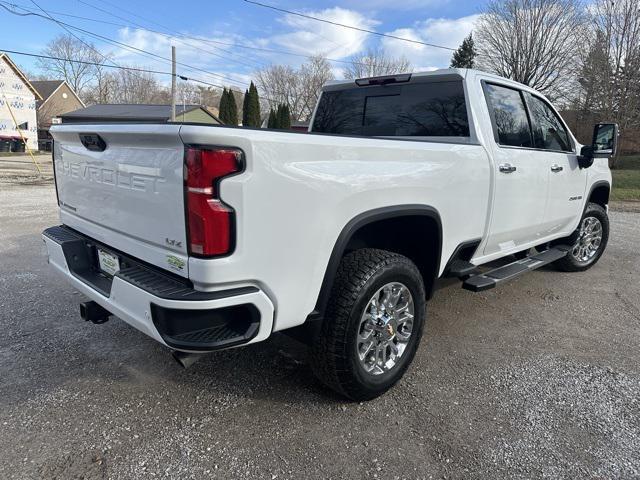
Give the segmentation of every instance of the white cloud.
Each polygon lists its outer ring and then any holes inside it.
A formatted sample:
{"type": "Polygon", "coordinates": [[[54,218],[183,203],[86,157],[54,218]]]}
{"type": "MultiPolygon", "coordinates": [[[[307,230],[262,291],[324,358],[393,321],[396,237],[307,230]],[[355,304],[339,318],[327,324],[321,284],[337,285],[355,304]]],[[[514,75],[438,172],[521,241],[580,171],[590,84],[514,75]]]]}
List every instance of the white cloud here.
{"type": "MultiPolygon", "coordinates": [[[[213,83],[232,84],[244,89],[253,72],[268,63],[298,65],[304,62],[307,55],[322,54],[335,59],[347,58],[365,48],[365,43],[371,35],[359,31],[287,14],[277,19],[279,26],[275,31],[283,32],[259,38],[245,38],[235,34],[195,35],[184,32],[191,38],[173,37],[137,28],[123,28],[118,31],[118,40],[133,47],[150,52],[163,58],[152,58],[124,48],[117,48],[111,52],[116,62],[164,71],[170,70],[171,45],[176,45],[178,61],[215,74],[211,76],[203,72],[178,65],[177,72],[190,77],[199,78],[213,83]],[[290,51],[302,56],[295,56],[259,50],[259,48],[290,51]],[[232,45],[216,45],[212,40],[229,44],[254,45],[256,50],[236,47],[232,45]],[[220,78],[215,75],[221,75],[228,78],[220,78]]],[[[378,23],[357,12],[337,7],[308,13],[312,16],[365,29],[373,29],[378,23]]],[[[334,64],[336,73],[340,74],[342,65],[334,64]]]]}
{"type": "MultiPolygon", "coordinates": [[[[479,15],[471,15],[456,19],[432,18],[417,22],[413,27],[397,29],[387,33],[396,36],[457,49],[463,40],[473,29],[479,15]]],[[[449,67],[452,51],[384,37],[382,41],[383,48],[390,56],[404,56],[410,60],[415,70],[432,70],[436,68],[444,68],[449,67]]]]}
{"type": "Polygon", "coordinates": [[[143,68],[149,68],[160,71],[170,71],[171,46],[175,44],[177,51],[177,72],[185,76],[200,79],[211,83],[227,85],[231,84],[243,88],[248,84],[251,72],[261,64],[243,56],[243,50],[228,46],[212,44],[211,40],[227,43],[234,43],[234,37],[196,37],[187,39],[180,37],[174,37],[146,30],[129,28],[123,28],[118,31],[118,41],[140,50],[152,53],[162,58],[147,55],[121,47],[116,49],[111,52],[113,60],[118,64],[130,65],[143,68]]]}
{"type": "MultiPolygon", "coordinates": [[[[345,58],[361,51],[364,47],[368,34],[363,32],[293,15],[287,14],[279,20],[285,26],[294,30],[289,33],[276,35],[270,38],[271,43],[295,52],[305,54],[323,54],[331,58],[345,58]]],[[[335,7],[320,11],[304,13],[311,16],[328,20],[334,22],[365,29],[372,29],[378,23],[357,12],[339,7],[335,7]]]]}
{"type": "MultiPolygon", "coordinates": [[[[173,37],[141,29],[123,28],[118,31],[118,41],[163,57],[152,58],[118,47],[112,50],[113,59],[117,63],[170,72],[170,53],[172,44],[177,46],[178,62],[190,65],[214,74],[210,74],[178,65],[178,73],[217,84],[232,85],[244,89],[255,70],[268,63],[299,65],[305,58],[211,43],[216,40],[228,44],[252,45],[258,48],[292,51],[301,55],[323,54],[330,58],[347,60],[353,55],[363,52],[372,44],[378,43],[390,56],[404,56],[410,60],[416,72],[449,66],[452,52],[389,38],[381,38],[359,31],[292,15],[284,15],[278,19],[279,28],[273,29],[281,33],[255,38],[245,38],[235,33],[216,32],[210,35],[185,34],[193,38],[173,37]]],[[[472,15],[455,19],[429,18],[386,33],[397,36],[457,48],[473,27],[479,15],[472,15]]],[[[337,7],[307,13],[312,16],[365,29],[381,31],[380,22],[355,11],[337,7]]],[[[335,77],[342,77],[343,64],[333,63],[335,77]]],[[[409,0],[412,5],[433,0],[409,0]]],[[[158,77],[163,83],[169,77],[158,77]]]]}

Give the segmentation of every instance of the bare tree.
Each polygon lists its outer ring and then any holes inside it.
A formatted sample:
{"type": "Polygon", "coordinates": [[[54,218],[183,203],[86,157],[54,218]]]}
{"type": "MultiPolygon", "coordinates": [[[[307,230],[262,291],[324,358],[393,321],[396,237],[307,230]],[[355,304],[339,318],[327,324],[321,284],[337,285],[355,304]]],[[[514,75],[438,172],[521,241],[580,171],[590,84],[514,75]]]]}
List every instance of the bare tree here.
{"type": "Polygon", "coordinates": [[[60,35],[47,44],[42,53],[57,59],[38,58],[38,67],[49,75],[64,79],[76,93],[82,96],[86,88],[96,79],[96,66],[90,64],[104,64],[105,57],[101,56],[90,42],[80,40],[70,35],[60,35]]]}
{"type": "Polygon", "coordinates": [[[256,71],[256,82],[262,97],[268,100],[269,104],[273,107],[279,104],[287,104],[292,112],[295,119],[298,119],[299,108],[298,105],[300,101],[299,94],[299,81],[296,70],[292,67],[288,65],[270,65],[256,71]]]}
{"type": "Polygon", "coordinates": [[[117,87],[117,92],[119,96],[119,103],[137,103],[141,104],[164,103],[168,103],[164,94],[162,93],[168,89],[162,87],[154,75],[150,73],[127,70],[118,70],[117,75],[118,80],[117,87]]]}
{"type": "Polygon", "coordinates": [[[199,100],[195,103],[205,106],[212,107],[219,104],[219,101],[222,93],[220,89],[207,86],[197,85],[198,94],[197,99],[199,100]]]}
{"type": "Polygon", "coordinates": [[[555,99],[562,97],[569,85],[575,85],[575,75],[577,68],[577,60],[584,42],[585,12],[578,0],[490,0],[485,13],[480,18],[476,27],[476,38],[478,43],[479,63],[481,67],[530,86],[555,99]]]}
{"type": "Polygon", "coordinates": [[[344,77],[350,79],[362,78],[408,72],[411,70],[412,66],[408,59],[404,57],[394,58],[389,56],[381,49],[370,49],[363,53],[352,58],[352,63],[343,70],[344,77]]]}
{"type": "Polygon", "coordinates": [[[317,55],[312,57],[309,61],[302,65],[299,72],[300,82],[300,95],[301,99],[300,106],[301,111],[298,119],[305,121],[310,118],[317,102],[323,85],[334,78],[333,70],[325,57],[317,55]]]}
{"type": "MultiPolygon", "coordinates": [[[[311,115],[323,84],[334,78],[332,69],[327,60],[320,55],[312,58],[298,69],[285,65],[271,65],[256,72],[257,85],[261,93],[261,97],[269,102],[269,107],[274,107],[280,104],[288,105],[293,120],[300,121],[307,121],[311,115]]],[[[268,108],[262,110],[268,111],[268,108]]]]}
{"type": "Polygon", "coordinates": [[[100,80],[92,85],[91,89],[87,88],[86,97],[89,103],[105,103],[138,104],[161,103],[168,103],[169,99],[168,89],[161,85],[152,73],[142,72],[131,70],[119,69],[114,71],[104,73],[100,76],[100,80]]]}
{"type": "Polygon", "coordinates": [[[103,65],[96,65],[94,72],[94,81],[85,87],[82,93],[82,100],[87,104],[92,104],[109,103],[110,99],[114,96],[116,84],[115,86],[115,77],[112,72],[103,65]]]}

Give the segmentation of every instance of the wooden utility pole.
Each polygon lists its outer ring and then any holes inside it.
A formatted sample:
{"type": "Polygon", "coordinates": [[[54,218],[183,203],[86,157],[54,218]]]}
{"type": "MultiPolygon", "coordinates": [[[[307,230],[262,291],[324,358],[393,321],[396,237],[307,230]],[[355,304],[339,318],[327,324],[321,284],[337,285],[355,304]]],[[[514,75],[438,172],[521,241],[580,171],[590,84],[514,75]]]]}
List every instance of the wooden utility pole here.
{"type": "Polygon", "coordinates": [[[176,51],[175,46],[172,46],[172,68],[171,91],[171,121],[174,122],[176,121],[176,51]]]}

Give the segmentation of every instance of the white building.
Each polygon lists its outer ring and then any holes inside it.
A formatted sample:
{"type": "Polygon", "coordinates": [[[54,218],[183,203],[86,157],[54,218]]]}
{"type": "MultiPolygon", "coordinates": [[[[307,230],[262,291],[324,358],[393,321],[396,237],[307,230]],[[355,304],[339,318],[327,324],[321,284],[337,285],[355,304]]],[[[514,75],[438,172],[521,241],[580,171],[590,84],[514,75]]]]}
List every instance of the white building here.
{"type": "Polygon", "coordinates": [[[26,77],[5,53],[0,52],[0,151],[24,151],[23,137],[26,141],[27,145],[31,150],[38,150],[36,107],[36,100],[41,100],[41,97],[26,77]]]}

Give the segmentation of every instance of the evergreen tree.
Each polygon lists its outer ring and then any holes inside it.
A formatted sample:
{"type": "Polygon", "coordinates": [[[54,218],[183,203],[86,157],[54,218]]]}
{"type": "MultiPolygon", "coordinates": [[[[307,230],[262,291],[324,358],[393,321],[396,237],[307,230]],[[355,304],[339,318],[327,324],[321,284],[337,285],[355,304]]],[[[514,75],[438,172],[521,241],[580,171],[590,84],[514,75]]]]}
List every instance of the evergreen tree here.
{"type": "Polygon", "coordinates": [[[249,117],[248,119],[249,114],[250,106],[249,108],[250,98],[250,94],[249,90],[245,90],[244,96],[243,98],[242,121],[242,125],[246,127],[246,126],[250,126],[249,123],[249,117]]]}
{"type": "Polygon", "coordinates": [[[237,126],[239,118],[238,117],[238,110],[236,102],[235,97],[231,89],[229,89],[227,95],[228,99],[227,102],[228,116],[228,120],[227,124],[237,126]]]}
{"type": "Polygon", "coordinates": [[[276,121],[275,122],[275,128],[279,129],[282,128],[283,116],[283,106],[282,104],[278,104],[275,114],[276,121]]]}
{"type": "Polygon", "coordinates": [[[245,96],[245,102],[243,114],[243,123],[245,126],[256,127],[260,127],[261,122],[259,96],[258,92],[253,82],[251,82],[248,92],[245,96]],[[246,118],[246,124],[245,121],[245,116],[246,118]]]}
{"type": "Polygon", "coordinates": [[[587,111],[600,112],[605,116],[611,116],[614,108],[614,91],[613,86],[614,69],[607,51],[607,39],[603,31],[598,31],[586,57],[583,61],[578,80],[583,88],[583,95],[582,108],[587,111]]]}
{"type": "Polygon", "coordinates": [[[224,88],[220,99],[219,108],[219,115],[218,115],[220,119],[223,124],[229,124],[229,113],[228,115],[229,110],[228,105],[228,93],[226,88],[224,88]]]}
{"type": "Polygon", "coordinates": [[[474,68],[475,63],[475,59],[477,56],[477,52],[475,48],[474,42],[471,32],[463,41],[459,48],[453,53],[450,66],[452,68],[474,68]]]}
{"type": "Polygon", "coordinates": [[[267,128],[277,128],[277,118],[276,113],[271,107],[269,114],[267,125],[267,128]]]}
{"type": "Polygon", "coordinates": [[[287,104],[282,104],[278,106],[277,118],[278,128],[283,129],[290,129],[291,125],[291,119],[290,110],[287,104]]]}

